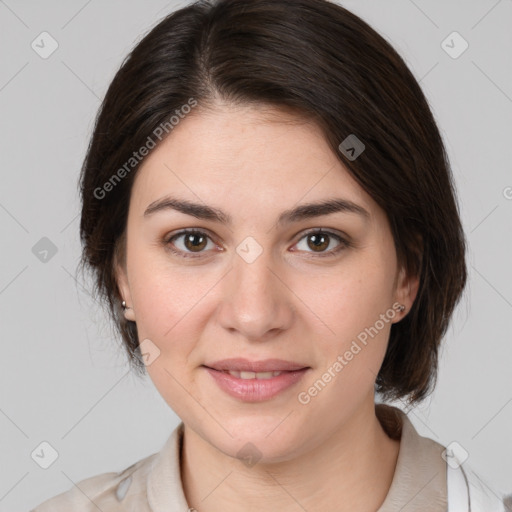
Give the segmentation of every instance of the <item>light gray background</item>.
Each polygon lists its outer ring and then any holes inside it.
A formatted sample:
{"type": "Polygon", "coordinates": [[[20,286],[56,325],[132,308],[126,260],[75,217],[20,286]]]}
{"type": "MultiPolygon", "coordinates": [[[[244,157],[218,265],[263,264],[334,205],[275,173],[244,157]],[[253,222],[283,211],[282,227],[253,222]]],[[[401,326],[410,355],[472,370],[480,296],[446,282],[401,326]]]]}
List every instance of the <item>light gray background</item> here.
{"type": "MultiPolygon", "coordinates": [[[[108,0],[38,1],[0,0],[0,74],[1,146],[0,219],[1,236],[0,301],[3,364],[0,379],[0,511],[26,510],[89,476],[122,469],[159,449],[179,420],[148,379],[141,381],[129,374],[127,364],[101,308],[89,298],[90,283],[76,282],[75,269],[80,254],[77,178],[96,112],[116,69],[137,40],[167,14],[187,2],[108,0]],[[56,462],[44,471],[32,460],[31,453],[43,441],[47,441],[60,453],[56,462]],[[60,46],[48,59],[42,59],[30,46],[42,31],[48,31],[60,46]],[[44,236],[57,246],[57,253],[44,264],[32,253],[32,247],[44,236]]],[[[495,490],[512,490],[512,395],[511,358],[512,274],[511,259],[512,217],[512,118],[512,1],[346,0],[342,4],[367,21],[396,47],[419,80],[428,98],[445,139],[457,183],[464,224],[469,243],[469,285],[444,343],[437,390],[426,402],[408,413],[419,432],[446,445],[457,440],[470,454],[467,462],[495,490]],[[441,42],[455,30],[469,43],[469,48],[455,60],[441,48],[441,42]]]]}

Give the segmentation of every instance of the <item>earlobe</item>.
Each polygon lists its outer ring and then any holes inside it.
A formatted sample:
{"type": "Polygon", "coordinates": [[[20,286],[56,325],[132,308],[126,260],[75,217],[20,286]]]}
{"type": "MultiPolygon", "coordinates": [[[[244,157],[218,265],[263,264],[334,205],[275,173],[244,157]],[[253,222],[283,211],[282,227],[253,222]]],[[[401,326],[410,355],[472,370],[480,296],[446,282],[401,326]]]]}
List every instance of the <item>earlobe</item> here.
{"type": "Polygon", "coordinates": [[[133,308],[127,305],[126,301],[123,300],[122,302],[122,306],[124,313],[125,319],[132,321],[135,321],[135,315],[133,309],[133,308]]]}
{"type": "Polygon", "coordinates": [[[135,314],[132,306],[132,302],[129,284],[128,281],[126,271],[121,265],[117,264],[115,266],[115,276],[121,298],[121,306],[123,310],[124,314],[126,320],[135,321],[135,314]]]}
{"type": "Polygon", "coordinates": [[[415,275],[411,276],[407,276],[406,270],[402,267],[400,270],[397,282],[395,297],[397,302],[403,306],[400,310],[399,316],[400,316],[399,320],[403,319],[411,309],[416,297],[419,287],[419,277],[415,275]]]}

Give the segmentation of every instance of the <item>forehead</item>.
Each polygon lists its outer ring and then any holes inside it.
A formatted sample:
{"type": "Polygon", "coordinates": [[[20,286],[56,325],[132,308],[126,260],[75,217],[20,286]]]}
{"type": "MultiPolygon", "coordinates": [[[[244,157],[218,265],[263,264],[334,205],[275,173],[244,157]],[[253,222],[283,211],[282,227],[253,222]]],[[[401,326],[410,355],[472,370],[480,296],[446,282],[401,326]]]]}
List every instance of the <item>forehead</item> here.
{"type": "Polygon", "coordinates": [[[335,197],[343,197],[356,202],[371,212],[376,206],[372,199],[358,184],[333,152],[317,124],[289,112],[266,107],[221,105],[209,110],[197,110],[181,119],[168,136],[142,162],[133,185],[132,198],[135,209],[143,211],[150,203],[167,194],[218,205],[230,205],[234,216],[238,213],[261,212],[281,206],[281,211],[295,204],[335,197]]]}

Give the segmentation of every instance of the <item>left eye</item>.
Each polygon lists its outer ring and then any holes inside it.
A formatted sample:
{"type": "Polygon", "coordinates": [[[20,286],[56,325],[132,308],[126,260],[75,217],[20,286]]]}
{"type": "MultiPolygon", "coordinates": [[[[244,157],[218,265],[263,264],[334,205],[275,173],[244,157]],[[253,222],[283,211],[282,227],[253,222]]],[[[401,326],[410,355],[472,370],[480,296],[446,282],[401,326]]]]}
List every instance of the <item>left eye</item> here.
{"type": "Polygon", "coordinates": [[[300,249],[301,240],[305,240],[305,247],[312,249],[312,252],[317,253],[321,256],[327,256],[335,254],[349,244],[342,238],[340,236],[330,232],[318,230],[307,233],[304,237],[302,237],[297,246],[300,250],[306,250],[308,253],[307,249],[300,249]],[[339,243],[333,250],[332,246],[331,249],[327,250],[332,244],[331,243],[334,239],[339,243]]]}

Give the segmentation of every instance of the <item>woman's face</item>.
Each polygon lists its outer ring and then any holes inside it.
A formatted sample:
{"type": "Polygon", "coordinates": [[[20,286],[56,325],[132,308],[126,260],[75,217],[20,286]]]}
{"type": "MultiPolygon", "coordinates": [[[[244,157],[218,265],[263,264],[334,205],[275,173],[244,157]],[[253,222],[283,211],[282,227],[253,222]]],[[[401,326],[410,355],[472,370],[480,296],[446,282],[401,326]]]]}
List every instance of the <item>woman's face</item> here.
{"type": "Polygon", "coordinates": [[[396,302],[410,308],[418,282],[407,281],[398,268],[392,235],[383,209],[354,181],[327,144],[316,125],[302,123],[282,112],[277,118],[264,117],[262,108],[222,106],[214,111],[193,113],[179,122],[165,141],[148,155],[139,170],[133,186],[127,224],[126,269],[118,268],[118,282],[127,305],[126,318],[135,321],[148,373],[162,397],[190,429],[210,445],[233,457],[250,441],[267,462],[285,460],[315,448],[344,427],[355,428],[355,417],[361,423],[373,409],[374,383],[385,354],[391,325],[403,318],[396,302]],[[221,362],[219,370],[209,370],[217,361],[241,357],[249,364],[277,358],[304,369],[293,372],[282,363],[258,369],[284,371],[279,376],[243,374],[228,375],[220,370],[237,367],[221,362]],[[171,199],[196,205],[187,212],[170,207],[154,208],[160,201],[171,199]],[[342,207],[320,210],[312,206],[337,200],[342,207]]]}

